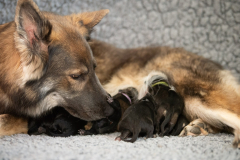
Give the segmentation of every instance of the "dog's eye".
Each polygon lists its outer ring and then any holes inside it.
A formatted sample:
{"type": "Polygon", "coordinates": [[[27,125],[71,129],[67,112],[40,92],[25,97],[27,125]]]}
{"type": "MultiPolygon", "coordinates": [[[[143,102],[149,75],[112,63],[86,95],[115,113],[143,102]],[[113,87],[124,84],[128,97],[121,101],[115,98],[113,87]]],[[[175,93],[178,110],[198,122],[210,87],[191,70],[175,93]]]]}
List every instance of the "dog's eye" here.
{"type": "Polygon", "coordinates": [[[94,71],[95,70],[97,66],[94,62],[93,67],[94,71]]]}
{"type": "Polygon", "coordinates": [[[76,79],[75,80],[79,78],[81,75],[79,74],[74,74],[70,75],[72,79],[76,79]]]}
{"type": "Polygon", "coordinates": [[[91,41],[91,37],[89,36],[87,36],[86,39],[87,42],[91,41]]]}

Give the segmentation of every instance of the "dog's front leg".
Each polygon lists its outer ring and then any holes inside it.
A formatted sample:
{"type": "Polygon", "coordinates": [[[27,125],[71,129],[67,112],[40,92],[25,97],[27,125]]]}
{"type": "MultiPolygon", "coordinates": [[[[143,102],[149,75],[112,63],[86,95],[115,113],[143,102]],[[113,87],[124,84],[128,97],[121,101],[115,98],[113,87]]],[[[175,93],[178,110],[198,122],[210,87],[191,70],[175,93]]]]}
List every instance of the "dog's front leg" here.
{"type": "Polygon", "coordinates": [[[27,119],[22,118],[13,116],[8,114],[3,114],[1,115],[0,116],[0,137],[2,136],[6,136],[15,134],[19,134],[22,133],[27,134],[28,130],[28,123],[27,119]]]}

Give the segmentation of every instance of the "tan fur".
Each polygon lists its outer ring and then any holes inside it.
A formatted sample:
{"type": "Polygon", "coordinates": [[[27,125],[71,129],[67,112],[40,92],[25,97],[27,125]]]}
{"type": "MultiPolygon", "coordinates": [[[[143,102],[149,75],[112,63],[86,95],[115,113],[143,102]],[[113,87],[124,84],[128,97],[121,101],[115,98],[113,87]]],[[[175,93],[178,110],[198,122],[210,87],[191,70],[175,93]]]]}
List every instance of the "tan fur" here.
{"type": "MultiPolygon", "coordinates": [[[[89,46],[86,41],[94,26],[98,24],[101,20],[110,10],[103,10],[70,15],[66,16],[62,16],[47,12],[41,12],[36,4],[31,0],[18,0],[16,8],[15,20],[9,23],[0,25],[0,73],[1,77],[0,86],[0,114],[11,113],[15,115],[28,116],[34,117],[43,113],[60,104],[66,106],[66,99],[73,99],[77,96],[71,93],[79,93],[87,85],[84,83],[78,83],[69,76],[73,74],[83,75],[91,72],[94,80],[88,85],[94,85],[99,96],[105,97],[106,93],[101,86],[93,70],[93,66],[94,60],[89,46]],[[65,56],[73,60],[75,66],[69,67],[65,67],[61,76],[65,75],[67,78],[58,78],[57,87],[54,92],[50,91],[56,86],[56,79],[46,78],[42,81],[40,80],[46,73],[50,64],[46,68],[49,58],[49,46],[56,46],[60,44],[62,50],[69,55],[65,56]],[[25,83],[37,83],[43,86],[36,89],[33,84],[27,85],[25,83]],[[87,61],[83,66],[80,59],[87,61]]],[[[0,124],[3,124],[0,128],[0,134],[5,135],[9,135],[18,133],[27,132],[21,128],[26,128],[25,120],[8,115],[0,115],[5,118],[0,119],[0,124]]],[[[98,117],[103,117],[104,111],[105,105],[100,106],[92,105],[92,110],[85,106],[86,117],[91,119],[93,117],[92,112],[99,113],[98,117]],[[98,111],[93,111],[95,109],[98,111]]],[[[98,105],[108,103],[103,100],[104,98],[99,98],[98,105]]],[[[74,108],[70,109],[66,107],[66,109],[77,116],[74,108]]]]}
{"type": "Polygon", "coordinates": [[[86,27],[92,28],[100,22],[105,15],[109,13],[109,10],[107,9],[102,10],[93,12],[86,12],[79,14],[74,14],[66,16],[67,19],[73,23],[71,24],[73,24],[79,28],[81,34],[85,36],[85,37],[89,36],[89,32],[86,27]]]}
{"type": "Polygon", "coordinates": [[[240,95],[240,88],[239,84],[229,71],[223,70],[221,66],[200,56],[188,52],[183,49],[177,48],[173,49],[166,47],[154,47],[131,49],[120,49],[99,41],[95,40],[90,43],[97,62],[101,64],[104,62],[104,66],[109,68],[97,65],[100,67],[97,71],[103,83],[105,88],[109,93],[114,94],[119,89],[126,86],[133,86],[144,94],[140,89],[144,86],[144,77],[147,77],[151,71],[163,71],[172,75],[175,82],[174,86],[177,92],[184,97],[185,104],[184,115],[191,121],[200,118],[206,123],[214,127],[222,130],[226,130],[226,126],[233,128],[233,132],[235,135],[234,143],[237,147],[240,142],[240,95]],[[114,69],[115,73],[111,73],[114,69]],[[116,59],[113,57],[119,57],[116,59]],[[107,75],[104,77],[100,76],[107,75]],[[145,56],[145,58],[140,58],[145,56]]]}
{"type": "Polygon", "coordinates": [[[12,116],[7,114],[4,114],[0,115],[0,137],[2,136],[16,134],[25,133],[25,135],[28,131],[28,124],[26,119],[12,116]]]}
{"type": "Polygon", "coordinates": [[[218,133],[222,130],[218,128],[216,128],[208,124],[201,119],[196,119],[194,120],[185,127],[182,131],[179,136],[184,136],[188,135],[195,136],[205,136],[209,134],[209,133],[216,134],[214,133],[218,133]],[[194,133],[194,131],[192,131],[196,128],[199,129],[200,132],[198,133],[194,133]]]}

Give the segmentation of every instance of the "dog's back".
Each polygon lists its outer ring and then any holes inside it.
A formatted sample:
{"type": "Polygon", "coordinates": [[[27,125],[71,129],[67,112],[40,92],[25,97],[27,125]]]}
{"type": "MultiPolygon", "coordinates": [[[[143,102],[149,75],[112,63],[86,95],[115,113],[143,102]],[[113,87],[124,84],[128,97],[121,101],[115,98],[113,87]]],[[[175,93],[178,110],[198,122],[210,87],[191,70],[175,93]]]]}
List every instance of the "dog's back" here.
{"type": "Polygon", "coordinates": [[[199,118],[205,122],[217,128],[224,129],[225,124],[226,125],[234,129],[235,138],[234,145],[240,147],[240,117],[240,87],[237,81],[230,72],[231,71],[224,70],[222,66],[214,62],[180,48],[173,49],[168,47],[151,47],[131,49],[120,49],[99,41],[94,41],[90,43],[97,62],[105,64],[100,68],[98,68],[97,73],[101,79],[103,84],[105,83],[104,87],[109,93],[114,94],[120,89],[127,86],[132,86],[138,89],[143,97],[146,90],[141,91],[142,86],[144,86],[144,77],[147,77],[150,71],[163,71],[172,74],[175,81],[175,86],[177,91],[184,99],[185,105],[183,113],[189,121],[199,118]],[[110,76],[101,77],[101,72],[105,71],[104,65],[109,67],[103,75],[108,75],[110,76]],[[105,61],[100,62],[101,59],[105,59],[105,61]]]}

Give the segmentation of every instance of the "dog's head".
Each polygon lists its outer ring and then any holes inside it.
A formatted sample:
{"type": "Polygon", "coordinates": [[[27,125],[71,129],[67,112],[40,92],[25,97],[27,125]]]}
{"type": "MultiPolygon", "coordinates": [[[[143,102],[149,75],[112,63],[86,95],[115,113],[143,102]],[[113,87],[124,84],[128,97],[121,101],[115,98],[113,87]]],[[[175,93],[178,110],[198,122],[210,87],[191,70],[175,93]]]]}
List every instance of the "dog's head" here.
{"type": "Polygon", "coordinates": [[[27,93],[34,100],[38,99],[38,109],[33,109],[30,111],[33,116],[57,106],[63,107],[73,115],[86,120],[95,120],[106,117],[111,114],[113,110],[106,101],[107,94],[102,87],[95,73],[96,64],[87,40],[93,27],[108,13],[108,10],[102,10],[94,12],[88,12],[80,14],[75,14],[67,16],[61,16],[50,13],[40,11],[35,3],[31,0],[19,0],[17,6],[15,20],[16,26],[15,39],[15,43],[20,55],[21,63],[22,77],[20,82],[23,89],[24,87],[27,93]]]}

